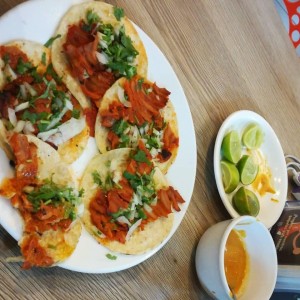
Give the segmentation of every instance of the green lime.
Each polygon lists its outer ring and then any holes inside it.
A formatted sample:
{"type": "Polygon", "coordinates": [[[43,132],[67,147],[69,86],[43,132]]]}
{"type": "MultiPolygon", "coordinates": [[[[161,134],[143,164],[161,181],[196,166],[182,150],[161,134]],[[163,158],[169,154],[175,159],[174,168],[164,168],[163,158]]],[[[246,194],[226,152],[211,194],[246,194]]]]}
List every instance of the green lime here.
{"type": "Polygon", "coordinates": [[[222,151],[224,157],[228,160],[233,163],[237,163],[239,160],[241,156],[242,147],[239,135],[238,135],[237,131],[232,131],[225,135],[223,139],[221,147],[221,151],[222,151]]]}
{"type": "Polygon", "coordinates": [[[241,181],[244,185],[248,185],[252,183],[255,179],[257,175],[258,171],[258,166],[254,161],[252,157],[252,156],[247,155],[243,155],[241,159],[239,161],[237,165],[237,168],[239,172],[241,181]]]}
{"type": "Polygon", "coordinates": [[[239,174],[238,170],[235,165],[227,161],[222,160],[221,163],[222,180],[225,192],[228,193],[230,193],[234,191],[238,185],[239,181],[239,174]]]}
{"type": "Polygon", "coordinates": [[[260,127],[256,124],[251,124],[247,126],[243,133],[242,140],[243,144],[249,149],[256,149],[260,147],[263,141],[263,133],[260,127]]]}
{"type": "Polygon", "coordinates": [[[258,200],[255,194],[251,191],[243,187],[241,187],[235,194],[232,199],[233,205],[237,212],[241,215],[249,215],[254,216],[254,217],[258,215],[260,209],[260,205],[258,200]]]}

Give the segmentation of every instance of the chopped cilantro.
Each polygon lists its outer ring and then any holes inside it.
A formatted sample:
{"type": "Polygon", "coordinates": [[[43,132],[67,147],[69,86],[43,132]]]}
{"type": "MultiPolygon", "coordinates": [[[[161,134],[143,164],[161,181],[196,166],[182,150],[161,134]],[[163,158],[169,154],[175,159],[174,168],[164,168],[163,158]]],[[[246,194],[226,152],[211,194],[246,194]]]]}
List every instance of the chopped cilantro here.
{"type": "Polygon", "coordinates": [[[61,37],[61,34],[59,34],[54,37],[52,37],[43,45],[48,48],[52,45],[55,40],[61,37]]]}
{"type": "Polygon", "coordinates": [[[117,147],[121,148],[124,148],[129,147],[130,141],[130,139],[128,135],[123,135],[125,134],[121,135],[120,140],[119,146],[117,147]]]}
{"type": "Polygon", "coordinates": [[[80,110],[74,109],[73,109],[72,113],[72,117],[76,119],[79,119],[80,115],[80,110]]]}
{"type": "Polygon", "coordinates": [[[58,76],[56,72],[54,71],[52,63],[48,65],[47,68],[45,75],[49,75],[59,84],[63,83],[62,82],[62,78],[58,76]]]}
{"type": "Polygon", "coordinates": [[[17,73],[22,75],[24,74],[31,69],[34,68],[32,64],[29,62],[24,62],[22,58],[21,57],[18,59],[17,68],[16,66],[16,71],[17,73]]]}
{"type": "Polygon", "coordinates": [[[138,162],[143,162],[149,164],[147,165],[151,165],[151,163],[147,157],[145,152],[141,150],[138,150],[138,151],[133,157],[134,160],[138,162]]]}
{"type": "Polygon", "coordinates": [[[94,183],[95,183],[101,187],[102,187],[102,181],[100,177],[100,174],[96,171],[95,170],[92,174],[93,179],[94,183]]]}
{"type": "Polygon", "coordinates": [[[41,122],[37,124],[37,125],[39,132],[42,132],[47,131],[48,127],[48,126],[50,122],[49,121],[46,123],[41,122]]]}
{"type": "Polygon", "coordinates": [[[120,136],[128,127],[129,125],[127,121],[126,123],[126,121],[122,119],[117,121],[113,124],[112,129],[112,131],[116,134],[120,136]]]}
{"type": "Polygon", "coordinates": [[[114,7],[114,15],[119,22],[123,16],[124,18],[124,12],[123,8],[118,7],[114,7]]]}
{"type": "Polygon", "coordinates": [[[126,36],[124,26],[121,27],[118,34],[115,33],[111,25],[105,25],[101,24],[99,27],[99,30],[102,34],[102,38],[106,45],[105,46],[101,45],[101,50],[108,56],[109,60],[107,67],[114,71],[117,77],[125,75],[128,78],[130,78],[136,74],[136,67],[132,65],[132,63],[137,55],[138,55],[138,51],[135,49],[129,36],[126,36]]]}
{"type": "Polygon", "coordinates": [[[47,53],[43,52],[41,59],[42,64],[45,66],[46,66],[46,54],[47,53]]]}
{"type": "Polygon", "coordinates": [[[22,120],[26,121],[27,120],[31,122],[33,124],[35,124],[38,120],[47,119],[47,118],[49,114],[45,112],[37,113],[33,113],[27,110],[26,109],[22,115],[22,120]]]}
{"type": "Polygon", "coordinates": [[[67,187],[60,187],[52,182],[48,181],[44,184],[36,188],[31,192],[27,194],[27,198],[32,204],[35,211],[39,210],[41,203],[47,204],[51,204],[55,206],[62,204],[75,207],[82,201],[79,196],[75,194],[73,188],[67,187]]]}
{"type": "Polygon", "coordinates": [[[107,256],[106,257],[111,260],[116,260],[117,258],[118,257],[109,253],[105,255],[107,256]]]}
{"type": "Polygon", "coordinates": [[[89,25],[93,25],[92,24],[100,22],[100,19],[98,15],[94,12],[92,10],[88,10],[86,16],[87,21],[89,25]]]}
{"type": "Polygon", "coordinates": [[[143,81],[144,83],[144,78],[140,78],[139,80],[138,78],[138,82],[137,89],[140,90],[142,89],[143,81]]]}

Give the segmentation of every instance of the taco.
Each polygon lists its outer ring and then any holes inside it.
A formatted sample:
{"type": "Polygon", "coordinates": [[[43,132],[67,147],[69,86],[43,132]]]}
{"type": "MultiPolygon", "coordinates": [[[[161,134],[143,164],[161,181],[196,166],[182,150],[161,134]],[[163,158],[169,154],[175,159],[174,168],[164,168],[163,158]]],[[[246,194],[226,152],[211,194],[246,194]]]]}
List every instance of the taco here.
{"type": "Polygon", "coordinates": [[[82,178],[81,187],[86,191],[83,198],[85,208],[82,220],[89,233],[101,244],[113,251],[128,254],[141,254],[159,245],[169,234],[173,225],[173,210],[180,211],[179,204],[185,202],[178,192],[170,186],[159,169],[153,165],[149,151],[140,143],[137,149],[119,149],[95,156],[86,169],[82,178]]]}
{"type": "Polygon", "coordinates": [[[170,92],[163,88],[159,88],[155,83],[145,80],[141,77],[136,76],[131,79],[121,78],[106,92],[100,105],[96,121],[95,130],[95,136],[98,147],[101,153],[118,148],[136,148],[139,142],[142,141],[148,149],[155,164],[160,167],[162,172],[166,173],[169,168],[174,161],[178,152],[179,142],[177,120],[175,110],[169,98],[170,92]]]}
{"type": "Polygon", "coordinates": [[[89,129],[86,123],[82,108],[76,99],[72,96],[53,69],[51,62],[49,49],[37,43],[28,41],[16,41],[0,46],[0,120],[7,131],[34,135],[48,143],[58,151],[65,162],[71,163],[79,157],[88,141],[89,133],[89,129]]]}
{"type": "Polygon", "coordinates": [[[78,192],[74,185],[71,174],[68,169],[68,165],[63,162],[57,152],[49,145],[40,140],[36,137],[17,133],[13,133],[6,137],[14,154],[15,172],[15,177],[3,180],[0,187],[0,195],[9,198],[13,207],[18,210],[23,220],[23,234],[19,242],[23,258],[23,268],[27,269],[34,266],[39,267],[50,267],[69,257],[74,250],[78,242],[81,232],[81,225],[77,215],[78,207],[81,201],[82,192],[78,192]]]}
{"type": "Polygon", "coordinates": [[[83,107],[88,109],[94,104],[98,107],[103,96],[107,89],[120,77],[125,76],[130,78],[136,74],[143,76],[147,76],[147,57],[145,49],[141,40],[137,32],[132,24],[124,14],[122,9],[103,2],[94,1],[73,6],[64,16],[56,32],[57,37],[52,46],[52,55],[54,68],[70,90],[76,97],[83,107]]]}

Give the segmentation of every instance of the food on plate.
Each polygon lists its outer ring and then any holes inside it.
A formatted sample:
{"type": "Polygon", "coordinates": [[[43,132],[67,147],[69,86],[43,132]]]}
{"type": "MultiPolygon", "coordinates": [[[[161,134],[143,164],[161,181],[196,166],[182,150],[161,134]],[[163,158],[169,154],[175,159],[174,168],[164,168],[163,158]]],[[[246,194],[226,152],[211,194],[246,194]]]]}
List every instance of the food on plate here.
{"type": "MultiPolygon", "coordinates": [[[[259,125],[255,123],[251,123],[246,125],[245,129],[241,131],[242,133],[242,138],[239,134],[240,130],[235,129],[227,133],[223,139],[221,147],[221,158],[220,165],[223,185],[225,192],[230,195],[234,209],[241,215],[246,215],[257,216],[260,210],[260,204],[257,196],[263,196],[267,193],[275,194],[276,192],[272,185],[271,180],[272,175],[266,159],[263,154],[260,148],[263,142],[263,132],[259,125]]],[[[272,197],[270,200],[275,201],[272,197]]]]}
{"type": "Polygon", "coordinates": [[[229,288],[235,297],[239,297],[241,296],[246,285],[249,269],[249,259],[246,247],[244,240],[244,232],[239,231],[234,229],[230,233],[226,242],[224,257],[224,266],[227,283],[229,288]]]}
{"type": "Polygon", "coordinates": [[[176,189],[169,185],[158,167],[154,167],[151,161],[151,155],[141,141],[135,150],[126,148],[113,150],[106,153],[95,156],[89,164],[84,173],[81,186],[85,191],[83,199],[85,208],[82,220],[89,233],[101,244],[113,251],[128,254],[138,254],[146,252],[161,243],[170,233],[173,223],[173,210],[180,211],[179,205],[185,202],[176,189]]]}
{"type": "Polygon", "coordinates": [[[159,166],[163,173],[166,173],[168,169],[174,161],[178,152],[179,142],[178,130],[176,114],[173,106],[169,98],[170,93],[167,89],[158,87],[157,85],[138,76],[134,76],[132,79],[122,78],[115,82],[113,86],[106,92],[100,105],[95,126],[95,136],[98,148],[102,154],[110,150],[120,148],[136,148],[141,141],[149,151],[151,155],[151,159],[159,166]]]}
{"type": "Polygon", "coordinates": [[[132,23],[126,18],[122,9],[103,2],[93,1],[73,6],[64,16],[56,32],[59,37],[53,42],[52,49],[53,64],[54,68],[70,90],[76,97],[83,107],[88,110],[94,105],[98,107],[103,96],[107,89],[119,78],[124,76],[130,78],[137,74],[145,77],[147,74],[147,56],[142,42],[132,23]]]}
{"type": "Polygon", "coordinates": [[[251,184],[255,179],[258,173],[258,166],[251,155],[243,155],[241,159],[239,161],[237,165],[237,169],[238,169],[240,175],[240,179],[242,183],[242,184],[247,185],[251,184]]]}
{"type": "Polygon", "coordinates": [[[240,179],[239,171],[238,170],[234,164],[229,162],[225,160],[222,160],[221,163],[221,168],[222,180],[225,192],[228,193],[230,193],[234,191],[237,187],[239,183],[240,179]]]}
{"type": "Polygon", "coordinates": [[[79,157],[87,143],[89,135],[89,130],[81,107],[77,100],[72,96],[53,69],[50,57],[50,50],[46,47],[37,43],[28,41],[16,41],[0,46],[0,138],[2,147],[7,150],[4,142],[6,131],[34,135],[46,142],[58,151],[64,161],[71,163],[79,157]]]}
{"type": "Polygon", "coordinates": [[[79,191],[75,188],[72,177],[68,169],[68,165],[63,162],[57,152],[49,145],[32,135],[25,135],[15,132],[6,137],[14,155],[15,173],[15,177],[11,178],[7,178],[2,181],[0,188],[0,195],[10,199],[12,206],[18,210],[23,220],[23,234],[19,242],[23,258],[23,263],[22,268],[27,269],[33,267],[50,267],[69,257],[75,249],[81,233],[81,225],[77,215],[78,207],[81,201],[82,191],[79,191]]]}
{"type": "Polygon", "coordinates": [[[233,163],[236,164],[239,160],[241,156],[242,151],[242,147],[240,138],[238,132],[235,130],[233,130],[228,133],[227,133],[223,139],[221,147],[222,155],[223,153],[224,158],[233,163]]]}
{"type": "Polygon", "coordinates": [[[242,137],[242,141],[245,146],[249,149],[256,149],[260,147],[263,141],[263,133],[261,129],[258,124],[254,123],[252,123],[248,125],[244,131],[242,137]]]}
{"type": "Polygon", "coordinates": [[[260,210],[260,204],[258,199],[254,192],[244,187],[240,187],[233,197],[232,200],[233,205],[236,210],[240,215],[244,215],[257,216],[260,210]]]}

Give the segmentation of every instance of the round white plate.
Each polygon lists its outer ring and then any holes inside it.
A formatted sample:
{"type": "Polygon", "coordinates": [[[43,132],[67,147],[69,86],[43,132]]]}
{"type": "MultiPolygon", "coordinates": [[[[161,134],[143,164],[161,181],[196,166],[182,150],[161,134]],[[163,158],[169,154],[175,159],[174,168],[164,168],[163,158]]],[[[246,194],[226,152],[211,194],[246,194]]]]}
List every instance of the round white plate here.
{"type": "Polygon", "coordinates": [[[224,137],[230,130],[236,130],[242,137],[242,133],[246,126],[252,123],[258,124],[262,130],[264,135],[264,139],[260,149],[264,156],[271,171],[272,176],[271,180],[276,191],[275,195],[268,193],[263,196],[258,196],[260,203],[260,211],[256,219],[260,220],[268,228],[272,227],[276,222],[280,216],[285,205],[287,194],[287,173],[284,155],[281,145],[273,129],[266,120],[255,112],[245,110],[241,110],[230,115],[224,122],[219,130],[216,140],[214,150],[214,170],[217,187],[222,200],[229,214],[234,218],[240,216],[236,211],[232,205],[232,196],[236,191],[230,194],[226,194],[223,187],[220,163],[221,159],[221,145],[224,137]],[[275,198],[279,202],[272,201],[271,198],[275,198]]]}
{"type": "MultiPolygon", "coordinates": [[[[194,185],[196,172],[196,149],[195,134],[191,115],[185,95],[177,77],[168,61],[156,45],[141,29],[136,26],[147,51],[149,65],[148,72],[148,79],[156,81],[159,86],[166,87],[171,93],[170,98],[174,105],[177,114],[179,129],[180,145],[177,159],[170,169],[167,176],[169,181],[180,193],[186,201],[180,212],[175,214],[174,224],[171,232],[162,244],[142,255],[124,255],[112,253],[117,256],[117,260],[109,260],[105,255],[111,251],[100,245],[84,230],[82,234],[78,245],[72,256],[67,260],[59,265],[64,268],[80,272],[95,273],[104,273],[118,271],[137,265],[150,257],[163,247],[175,232],[181,222],[189,204],[194,185]]],[[[62,0],[53,2],[53,0],[32,0],[19,5],[0,18],[0,44],[17,39],[25,39],[39,42],[43,44],[53,35],[60,20],[68,8],[84,1],[76,0],[62,0]]],[[[22,235],[22,221],[16,210],[12,208],[8,200],[1,198],[0,203],[0,223],[17,241],[22,235]]],[[[89,158],[95,153],[95,140],[91,138],[83,156],[73,164],[79,178],[89,158]]],[[[0,181],[6,176],[11,176],[12,172],[4,152],[0,149],[0,181]]]]}

